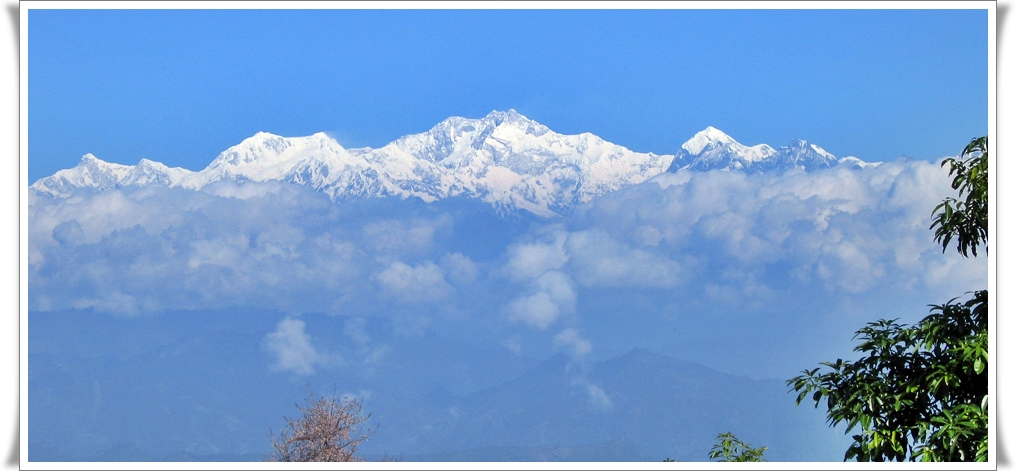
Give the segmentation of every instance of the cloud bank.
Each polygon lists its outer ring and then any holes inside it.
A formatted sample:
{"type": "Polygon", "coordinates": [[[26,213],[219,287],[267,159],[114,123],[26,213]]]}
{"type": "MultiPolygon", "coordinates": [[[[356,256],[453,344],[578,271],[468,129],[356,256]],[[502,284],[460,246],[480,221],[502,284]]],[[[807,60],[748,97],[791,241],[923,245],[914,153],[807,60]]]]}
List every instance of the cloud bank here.
{"type": "MultiPolygon", "coordinates": [[[[404,318],[407,333],[425,331],[435,316],[475,321],[512,332],[558,332],[557,346],[578,352],[594,345],[573,340],[562,329],[579,329],[589,307],[583,300],[612,293],[656,293],[684,306],[723,305],[744,310],[774,302],[789,292],[813,298],[860,299],[887,292],[911,293],[937,303],[943,292],[955,296],[987,285],[987,259],[963,259],[935,245],[928,227],[932,208],[951,192],[946,172],[933,162],[896,162],[862,170],[841,168],[754,175],[720,171],[671,173],[594,199],[566,217],[552,220],[506,220],[487,232],[450,202],[444,206],[394,198],[336,203],[306,187],[281,183],[219,183],[197,191],[152,186],[100,192],[83,191],[65,199],[29,195],[29,306],[31,310],[91,309],[124,314],[169,310],[248,306],[291,313],[316,312],[404,318]],[[495,235],[513,234],[498,243],[495,235]]],[[[277,352],[300,352],[296,324],[281,325],[272,347],[277,352]]],[[[314,361],[280,360],[291,371],[308,371],[314,361]]]]}

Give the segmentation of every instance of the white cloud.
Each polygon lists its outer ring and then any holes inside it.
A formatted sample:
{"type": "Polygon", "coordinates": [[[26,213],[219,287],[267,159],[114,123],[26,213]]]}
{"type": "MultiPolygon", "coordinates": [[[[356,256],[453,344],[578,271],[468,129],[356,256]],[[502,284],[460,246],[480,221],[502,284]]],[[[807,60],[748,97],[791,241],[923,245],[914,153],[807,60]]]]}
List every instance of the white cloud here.
{"type": "Polygon", "coordinates": [[[449,253],[442,256],[440,264],[448,275],[448,279],[455,283],[462,284],[471,283],[477,280],[479,272],[474,262],[468,257],[460,253],[449,253]]]}
{"type": "Polygon", "coordinates": [[[826,281],[828,287],[839,288],[851,293],[859,293],[870,289],[885,273],[882,267],[871,260],[868,254],[852,241],[844,240],[837,244],[827,246],[819,259],[816,270],[820,278],[826,281]]]}
{"type": "Polygon", "coordinates": [[[612,407],[613,403],[606,393],[599,386],[588,383],[585,384],[590,403],[595,407],[602,409],[608,409],[612,407]]]}
{"type": "Polygon", "coordinates": [[[449,296],[455,290],[445,280],[443,272],[440,267],[429,261],[412,267],[402,262],[394,262],[383,271],[377,274],[375,278],[379,284],[402,301],[411,302],[424,302],[440,300],[449,296]]]}
{"type": "Polygon", "coordinates": [[[221,238],[197,240],[191,243],[192,251],[187,266],[192,269],[198,268],[202,265],[235,266],[246,250],[249,245],[248,238],[241,233],[228,238],[221,238]]]}
{"type": "Polygon", "coordinates": [[[562,316],[574,312],[577,296],[567,275],[559,271],[553,270],[544,273],[530,283],[531,294],[520,296],[508,304],[506,308],[509,320],[516,322],[523,322],[528,325],[544,330],[562,316]]]}
{"type": "Polygon", "coordinates": [[[515,281],[523,281],[537,277],[547,271],[561,268],[568,260],[568,256],[563,247],[567,234],[561,231],[555,231],[552,235],[552,239],[548,241],[525,244],[515,244],[508,248],[508,261],[505,268],[509,277],[515,281]]]}
{"type": "Polygon", "coordinates": [[[613,407],[613,403],[608,394],[600,387],[592,383],[583,377],[572,379],[571,385],[580,389],[586,393],[588,403],[595,409],[602,412],[609,410],[613,407]]]}
{"type": "Polygon", "coordinates": [[[639,245],[646,246],[658,246],[661,240],[663,240],[663,236],[656,227],[649,225],[640,226],[636,231],[636,240],[639,245]]]}
{"type": "Polygon", "coordinates": [[[276,257],[285,260],[299,259],[300,255],[300,245],[304,242],[305,238],[303,231],[299,228],[286,225],[272,226],[257,235],[251,255],[256,260],[271,257],[276,257]]]}
{"type": "Polygon", "coordinates": [[[787,284],[784,277],[770,283],[774,266],[807,284],[813,279],[829,290],[855,296],[887,284],[917,290],[931,290],[938,279],[954,279],[972,274],[980,285],[986,284],[986,259],[960,259],[948,266],[949,274],[931,274],[950,254],[942,255],[928,229],[932,208],[951,193],[947,171],[930,162],[894,162],[861,171],[839,168],[817,171],[747,175],[736,172],[686,172],[658,177],[654,183],[623,189],[594,200],[580,211],[582,228],[572,232],[565,247],[570,258],[564,270],[583,286],[611,286],[621,281],[635,287],[636,281],[667,280],[666,270],[642,277],[637,271],[670,259],[679,286],[682,280],[697,285],[725,286],[720,274],[729,269],[763,274],[756,280],[759,286],[787,284]],[[575,250],[580,244],[592,248],[584,251],[575,250]],[[588,242],[579,244],[583,233],[588,242]]]}
{"type": "Polygon", "coordinates": [[[572,328],[566,328],[554,337],[554,344],[560,347],[567,348],[573,357],[581,357],[591,352],[592,346],[588,340],[581,338],[577,330],[572,328]]]}
{"type": "Polygon", "coordinates": [[[523,322],[528,325],[544,330],[561,316],[561,311],[557,304],[552,301],[549,294],[542,291],[531,295],[518,298],[509,303],[507,307],[508,318],[514,322],[523,322]]]}
{"type": "Polygon", "coordinates": [[[558,305],[564,313],[569,313],[574,311],[577,296],[572,286],[571,279],[564,273],[556,270],[544,273],[535,279],[533,285],[540,291],[548,294],[551,301],[558,305]]]}
{"type": "Polygon", "coordinates": [[[435,219],[431,220],[419,218],[411,218],[407,220],[389,219],[370,222],[364,225],[362,230],[364,245],[377,253],[399,255],[423,253],[434,247],[434,237],[438,230],[449,227],[452,219],[448,216],[440,216],[435,219]]]}
{"type": "Polygon", "coordinates": [[[953,257],[943,258],[929,262],[927,268],[922,274],[922,281],[934,290],[937,299],[936,303],[959,296],[968,291],[984,289],[988,273],[988,268],[986,264],[970,264],[968,259],[964,259],[952,253],[953,257]]]}
{"type": "Polygon", "coordinates": [[[355,281],[365,265],[362,253],[348,242],[349,229],[337,224],[339,211],[326,197],[296,185],[243,185],[246,199],[216,196],[205,192],[155,186],[77,195],[67,199],[33,198],[29,227],[29,282],[36,293],[28,300],[33,308],[65,309],[80,306],[119,312],[176,309],[201,309],[240,306],[258,306],[294,312],[332,309],[337,301],[366,289],[355,281]]]}
{"type": "Polygon", "coordinates": [[[266,335],[263,341],[263,347],[276,356],[276,362],[271,366],[274,371],[286,371],[301,375],[311,375],[315,373],[314,366],[326,363],[326,357],[318,352],[312,344],[310,336],[305,333],[305,323],[298,319],[287,317],[278,323],[275,331],[266,335]]]}
{"type": "Polygon", "coordinates": [[[633,248],[615,240],[605,231],[598,229],[570,233],[565,246],[571,259],[570,265],[578,282],[584,286],[593,287],[648,287],[661,288],[677,286],[681,281],[683,271],[676,261],[668,259],[664,253],[653,253],[646,250],[633,248]]]}

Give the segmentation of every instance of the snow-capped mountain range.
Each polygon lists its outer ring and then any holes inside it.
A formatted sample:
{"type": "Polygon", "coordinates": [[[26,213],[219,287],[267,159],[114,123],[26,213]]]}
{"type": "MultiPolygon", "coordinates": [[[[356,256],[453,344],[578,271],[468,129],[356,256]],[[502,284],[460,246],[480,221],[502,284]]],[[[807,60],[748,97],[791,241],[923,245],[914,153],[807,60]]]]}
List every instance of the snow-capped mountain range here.
{"type": "Polygon", "coordinates": [[[802,167],[807,171],[841,165],[861,168],[872,165],[854,157],[838,159],[818,146],[799,140],[778,149],[765,144],[746,147],[712,126],[705,129],[683,144],[676,155],[643,154],[608,142],[592,134],[562,135],[514,111],[494,111],[480,119],[450,117],[426,132],[405,136],[380,148],[346,149],[324,133],[290,138],[260,132],[223,152],[204,169],[197,172],[144,159],[134,166],[109,163],[87,153],[75,167],[38,180],[29,187],[38,193],[65,198],[81,187],[102,190],[154,184],[198,190],[210,183],[227,180],[242,182],[282,181],[309,186],[337,200],[387,196],[418,197],[428,202],[452,196],[479,198],[502,211],[525,210],[540,216],[553,216],[602,194],[645,181],[664,172],[722,170],[760,172],[802,167]]]}
{"type": "Polygon", "coordinates": [[[797,167],[810,171],[844,164],[859,168],[863,168],[878,163],[870,164],[852,156],[839,159],[818,146],[799,139],[792,141],[788,146],[774,148],[765,143],[749,147],[739,143],[718,129],[710,126],[684,143],[674,157],[668,171],[691,170],[705,171],[717,169],[726,170],[741,170],[752,172],[777,171],[797,167]]]}

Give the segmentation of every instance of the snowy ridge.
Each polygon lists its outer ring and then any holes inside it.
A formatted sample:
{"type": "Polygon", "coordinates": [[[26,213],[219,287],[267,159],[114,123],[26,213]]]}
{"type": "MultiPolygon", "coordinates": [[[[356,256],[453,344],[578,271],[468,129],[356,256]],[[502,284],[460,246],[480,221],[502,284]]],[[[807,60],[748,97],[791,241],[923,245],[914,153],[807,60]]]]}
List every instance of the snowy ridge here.
{"type": "Polygon", "coordinates": [[[77,166],[38,180],[30,187],[39,193],[60,197],[68,196],[80,187],[101,190],[155,184],[198,190],[215,181],[248,182],[280,181],[309,186],[338,201],[370,197],[417,197],[428,202],[452,196],[476,197],[503,211],[525,210],[540,216],[555,216],[599,195],[645,181],[669,170],[732,170],[761,171],[798,166],[810,170],[844,163],[858,169],[871,165],[852,156],[839,160],[819,147],[800,140],[778,150],[764,144],[751,147],[744,146],[711,125],[684,143],[676,156],[634,152],[589,133],[562,135],[514,111],[494,111],[479,119],[449,117],[426,132],[404,136],[380,148],[346,149],[323,132],[304,137],[283,137],[262,131],[221,153],[204,169],[196,172],[143,159],[135,166],[106,163],[87,153],[77,166]]]}
{"type": "Polygon", "coordinates": [[[716,170],[741,170],[749,173],[784,170],[797,167],[809,171],[836,166],[843,162],[859,169],[871,165],[855,157],[839,159],[820,147],[798,138],[782,148],[774,148],[766,144],[761,144],[749,147],[740,143],[716,128],[709,126],[684,144],[674,158],[668,171],[693,170],[701,171],[716,170]]]}
{"type": "Polygon", "coordinates": [[[55,195],[65,195],[77,188],[87,187],[102,190],[117,188],[131,173],[135,167],[102,161],[89,153],[83,156],[77,166],[71,169],[60,170],[53,175],[39,180],[30,187],[40,192],[55,195]]]}

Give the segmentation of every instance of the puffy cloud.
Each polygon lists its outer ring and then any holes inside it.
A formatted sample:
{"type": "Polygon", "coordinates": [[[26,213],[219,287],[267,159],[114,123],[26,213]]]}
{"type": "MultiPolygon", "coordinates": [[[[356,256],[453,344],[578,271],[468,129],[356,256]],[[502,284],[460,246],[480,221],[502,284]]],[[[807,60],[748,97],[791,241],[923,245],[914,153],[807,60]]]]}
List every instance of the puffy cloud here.
{"type": "Polygon", "coordinates": [[[549,271],[536,278],[533,284],[540,292],[547,293],[550,300],[560,307],[565,312],[570,312],[574,310],[577,296],[573,288],[570,278],[565,274],[559,271],[549,271]]]}
{"type": "Polygon", "coordinates": [[[849,240],[825,246],[822,254],[819,259],[816,270],[820,278],[826,281],[828,287],[842,289],[851,293],[859,293],[872,287],[885,273],[884,269],[877,263],[872,261],[866,252],[861,249],[857,243],[849,240]]]}
{"type": "Polygon", "coordinates": [[[658,246],[661,240],[663,240],[663,236],[656,227],[649,225],[644,225],[636,229],[635,237],[638,244],[644,246],[658,246]]]}
{"type": "Polygon", "coordinates": [[[647,285],[649,280],[670,280],[657,286],[679,286],[685,283],[721,286],[721,274],[732,269],[746,273],[756,273],[759,286],[787,283],[776,271],[792,272],[800,282],[819,281],[825,290],[851,295],[866,293],[876,287],[888,285],[914,290],[929,290],[937,280],[953,280],[956,287],[970,285],[963,278],[971,272],[982,286],[987,280],[980,267],[986,267],[985,259],[959,259],[949,265],[929,232],[931,208],[951,193],[947,171],[930,162],[894,162],[858,171],[839,167],[815,172],[791,171],[780,173],[748,175],[737,172],[681,172],[659,176],[646,183],[601,196],[579,210],[577,216],[565,224],[570,231],[565,248],[569,262],[563,269],[584,286],[614,286],[617,280],[631,286],[647,285]],[[655,260],[657,272],[643,276],[632,270],[646,269],[655,260]],[[929,270],[948,265],[949,274],[930,276],[929,270]],[[597,250],[573,250],[583,245],[597,250]]]}
{"type": "Polygon", "coordinates": [[[549,270],[560,269],[568,260],[568,255],[563,248],[567,233],[560,231],[556,231],[551,234],[551,239],[547,241],[511,245],[508,249],[508,261],[505,267],[505,271],[510,278],[516,281],[522,281],[534,278],[549,270]]]}
{"type": "Polygon", "coordinates": [[[422,220],[417,220],[406,222],[399,220],[384,220],[367,223],[363,228],[363,234],[366,245],[378,252],[417,252],[432,246],[435,231],[435,227],[422,220]]]}
{"type": "Polygon", "coordinates": [[[562,316],[574,312],[577,296],[567,275],[559,271],[551,270],[542,274],[530,283],[530,294],[521,296],[510,302],[507,307],[508,318],[514,322],[523,322],[528,325],[544,330],[562,316]]]}
{"type": "MultiPolygon", "coordinates": [[[[361,211],[357,202],[334,204],[325,196],[297,185],[247,183],[240,185],[227,182],[205,192],[152,186],[93,193],[84,192],[65,199],[33,195],[29,210],[29,282],[32,287],[30,309],[94,308],[103,311],[126,313],[172,309],[201,309],[246,306],[294,312],[330,312],[354,305],[361,310],[379,309],[377,288],[398,287],[397,276],[382,277],[388,286],[369,276],[390,268],[394,260],[431,255],[434,234],[450,224],[445,216],[407,216],[403,222],[392,223],[390,213],[361,211]],[[363,227],[395,227],[397,233],[365,238],[363,227]]],[[[441,268],[411,263],[416,270],[404,282],[406,290],[379,293],[399,301],[431,280],[426,277],[441,268]]],[[[452,256],[448,261],[458,281],[479,275],[468,258],[452,256]]],[[[433,286],[439,295],[447,294],[450,285],[438,283],[433,286]]],[[[382,202],[398,208],[399,201],[382,202]]]]}
{"type": "Polygon", "coordinates": [[[394,262],[374,277],[378,283],[401,300],[408,302],[425,302],[441,300],[449,296],[455,290],[445,280],[444,274],[440,267],[429,261],[412,267],[402,262],[394,262]]]}
{"type": "Polygon", "coordinates": [[[266,335],[263,341],[263,347],[274,355],[277,360],[270,367],[276,371],[286,371],[300,375],[311,375],[315,373],[315,366],[327,363],[327,356],[320,354],[311,343],[311,338],[305,331],[306,324],[301,320],[288,317],[277,323],[276,330],[266,335]]]}
{"type": "Polygon", "coordinates": [[[561,314],[561,310],[557,304],[553,302],[549,294],[541,291],[531,295],[519,297],[508,304],[506,309],[510,320],[514,322],[523,322],[528,325],[544,330],[551,324],[559,318],[561,314]]]}
{"type": "Polygon", "coordinates": [[[248,238],[244,235],[234,235],[230,237],[220,237],[212,239],[197,240],[191,243],[191,254],[186,265],[193,270],[203,265],[230,266],[235,266],[241,257],[245,256],[250,244],[248,238]]]}
{"type": "Polygon", "coordinates": [[[570,265],[576,279],[581,285],[591,287],[647,287],[660,288],[673,287],[680,283],[683,271],[677,262],[669,259],[666,254],[650,252],[642,249],[638,249],[617,241],[604,231],[599,229],[569,233],[565,246],[570,259],[570,265]]]}
{"type": "Polygon", "coordinates": [[[271,257],[276,257],[283,260],[291,260],[300,258],[300,247],[306,239],[301,228],[284,225],[270,227],[259,233],[253,241],[251,255],[256,260],[271,257]]]}
{"type": "Polygon", "coordinates": [[[472,283],[477,279],[479,272],[475,263],[468,257],[460,253],[450,253],[442,256],[440,264],[447,274],[449,279],[455,283],[462,284],[472,283]]]}
{"type": "Polygon", "coordinates": [[[590,404],[599,409],[603,409],[604,410],[609,409],[614,405],[606,393],[599,387],[590,383],[586,383],[585,386],[588,396],[590,404]]]}
{"type": "Polygon", "coordinates": [[[592,346],[588,340],[581,338],[577,330],[572,328],[566,328],[554,337],[554,344],[560,347],[567,348],[573,357],[581,357],[591,352],[592,346]]]}

